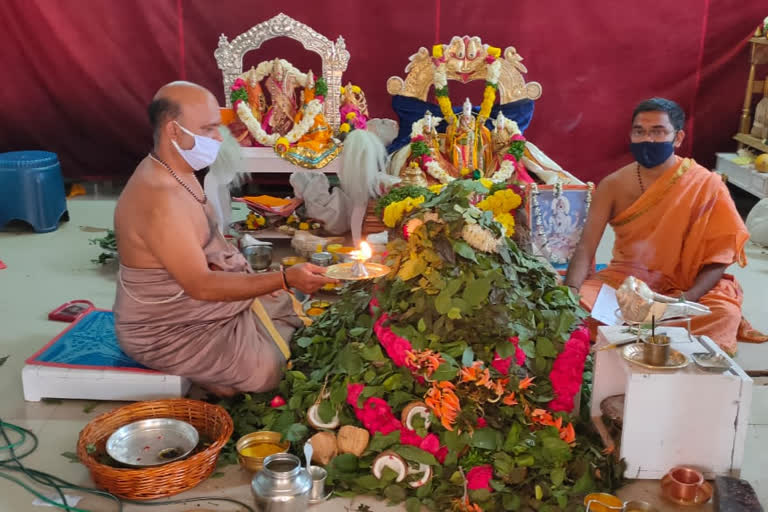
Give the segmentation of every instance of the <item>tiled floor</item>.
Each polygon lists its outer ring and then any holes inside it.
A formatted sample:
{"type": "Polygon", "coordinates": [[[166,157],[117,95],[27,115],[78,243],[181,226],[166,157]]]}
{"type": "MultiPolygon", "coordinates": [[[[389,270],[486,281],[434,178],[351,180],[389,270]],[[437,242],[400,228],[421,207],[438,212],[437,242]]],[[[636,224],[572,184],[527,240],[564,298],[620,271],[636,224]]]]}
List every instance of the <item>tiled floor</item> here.
{"type": "MultiPolygon", "coordinates": [[[[111,308],[114,296],[115,266],[97,266],[89,260],[98,256],[99,249],[88,244],[88,240],[102,234],[81,230],[85,226],[106,228],[111,226],[114,200],[77,199],[70,202],[71,221],[55,232],[46,234],[18,233],[0,233],[0,257],[9,267],[0,271],[0,356],[11,356],[0,369],[0,419],[32,429],[40,438],[40,447],[26,461],[29,466],[52,473],[79,484],[92,485],[86,470],[81,464],[69,462],[61,453],[74,450],[79,431],[89,420],[119,404],[105,402],[86,414],[83,409],[90,402],[70,400],[60,404],[28,403],[23,400],[20,374],[25,359],[63,329],[64,324],[48,321],[46,315],[50,310],[69,300],[87,298],[100,307],[111,308]]],[[[768,503],[768,463],[764,455],[768,447],[768,386],[758,380],[755,387],[743,476],[752,482],[764,503],[768,503]]],[[[744,269],[732,269],[745,289],[745,312],[757,328],[768,330],[765,304],[768,299],[768,253],[751,245],[748,250],[750,264],[744,269]]],[[[209,496],[224,496],[252,503],[249,487],[250,476],[235,466],[230,466],[222,478],[211,479],[180,497],[209,496]]],[[[6,481],[0,479],[0,512],[36,510],[28,493],[6,481]]],[[[768,345],[742,345],[738,360],[748,370],[768,370],[768,345]]],[[[355,510],[360,503],[369,504],[374,511],[401,510],[370,498],[352,500],[337,499],[312,508],[320,512],[355,510]]],[[[625,498],[644,499],[658,504],[664,510],[673,509],[660,501],[657,482],[639,481],[628,486],[619,493],[625,498]]],[[[155,507],[148,510],[213,510],[222,512],[237,509],[224,503],[199,502],[184,505],[155,507]]],[[[99,498],[88,497],[79,503],[79,508],[98,511],[115,511],[115,505],[99,498]]],[[[609,260],[612,238],[609,232],[600,248],[598,262],[609,260]]],[[[147,510],[147,508],[128,505],[126,511],[147,510]]]]}

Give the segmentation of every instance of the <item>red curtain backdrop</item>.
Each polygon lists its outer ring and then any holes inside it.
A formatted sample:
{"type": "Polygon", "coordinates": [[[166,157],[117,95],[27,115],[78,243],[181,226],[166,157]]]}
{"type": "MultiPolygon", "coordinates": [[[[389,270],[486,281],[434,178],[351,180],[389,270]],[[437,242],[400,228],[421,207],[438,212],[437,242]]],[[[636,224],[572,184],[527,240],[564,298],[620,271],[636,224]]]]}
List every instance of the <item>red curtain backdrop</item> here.
{"type": "MultiPolygon", "coordinates": [[[[480,0],[356,0],[272,2],[247,0],[3,0],[0,4],[0,68],[4,79],[0,91],[0,151],[43,149],[58,153],[66,176],[74,178],[125,178],[148,150],[152,142],[145,107],[159,86],[183,78],[205,85],[223,102],[221,75],[213,56],[220,34],[232,38],[282,11],[330,38],[344,37],[352,58],[343,79],[364,87],[373,117],[393,117],[385,81],[394,74],[403,77],[409,55],[438,41],[447,43],[453,35],[479,35],[484,42],[500,47],[515,46],[529,69],[525,79],[542,83],[543,91],[527,136],[549,155],[582,179],[596,181],[630,160],[627,138],[632,107],[641,99],[656,95],[678,100],[689,115],[688,136],[681,152],[711,166],[716,151],[733,151],[736,145],[730,138],[738,126],[748,70],[747,40],[766,14],[764,2],[737,0],[621,0],[561,1],[519,0],[515,2],[480,0]]],[[[301,67],[320,71],[320,59],[289,39],[278,39],[245,57],[246,67],[279,55],[301,67]]],[[[476,104],[481,100],[480,88],[454,87],[454,104],[469,94],[476,104]]]]}

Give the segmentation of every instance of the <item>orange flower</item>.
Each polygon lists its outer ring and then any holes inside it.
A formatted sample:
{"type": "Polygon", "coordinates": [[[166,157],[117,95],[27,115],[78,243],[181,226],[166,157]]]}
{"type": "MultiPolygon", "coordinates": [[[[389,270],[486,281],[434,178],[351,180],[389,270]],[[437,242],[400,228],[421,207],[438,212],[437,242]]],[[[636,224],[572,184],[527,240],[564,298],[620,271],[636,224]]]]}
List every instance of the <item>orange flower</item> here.
{"type": "Polygon", "coordinates": [[[568,423],[566,427],[560,430],[560,438],[568,444],[572,444],[575,440],[575,433],[574,428],[572,423],[568,423]]]}
{"type": "Polygon", "coordinates": [[[463,497],[465,498],[456,498],[452,500],[452,512],[483,512],[482,508],[479,505],[471,503],[468,496],[463,497]]]}
{"type": "Polygon", "coordinates": [[[488,387],[497,395],[496,401],[502,395],[504,394],[505,389],[509,382],[509,378],[503,378],[505,379],[500,379],[496,381],[490,382],[488,387]]]}
{"type": "Polygon", "coordinates": [[[454,391],[455,386],[449,381],[434,382],[431,387],[427,392],[425,399],[425,403],[435,415],[435,416],[441,420],[441,424],[448,430],[452,431],[457,417],[461,409],[459,398],[454,391]]]}
{"type": "Polygon", "coordinates": [[[428,349],[420,351],[410,351],[406,352],[406,366],[415,372],[423,372],[426,377],[430,377],[445,360],[440,355],[440,354],[428,349]]]}
{"type": "Polygon", "coordinates": [[[531,386],[533,384],[531,384],[535,377],[525,377],[519,384],[519,388],[520,390],[524,390],[531,386]]]}
{"type": "Polygon", "coordinates": [[[475,361],[470,367],[465,367],[460,370],[461,383],[473,382],[477,381],[479,377],[483,363],[479,361],[475,361]]]}
{"type": "Polygon", "coordinates": [[[515,394],[516,393],[512,392],[506,396],[503,400],[504,405],[512,406],[518,404],[517,400],[515,398],[515,394]]]}

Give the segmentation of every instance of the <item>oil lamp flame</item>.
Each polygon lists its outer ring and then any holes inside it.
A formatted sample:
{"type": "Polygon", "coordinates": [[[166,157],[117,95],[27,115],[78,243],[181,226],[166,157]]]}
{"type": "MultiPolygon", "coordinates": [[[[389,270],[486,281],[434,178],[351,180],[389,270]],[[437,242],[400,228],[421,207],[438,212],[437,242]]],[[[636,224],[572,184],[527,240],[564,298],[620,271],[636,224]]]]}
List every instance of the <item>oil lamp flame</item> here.
{"type": "Polygon", "coordinates": [[[369,274],[365,265],[366,260],[370,259],[372,255],[372,250],[367,242],[361,242],[360,250],[353,251],[349,254],[354,259],[354,264],[352,268],[352,274],[356,277],[367,277],[369,274]]]}

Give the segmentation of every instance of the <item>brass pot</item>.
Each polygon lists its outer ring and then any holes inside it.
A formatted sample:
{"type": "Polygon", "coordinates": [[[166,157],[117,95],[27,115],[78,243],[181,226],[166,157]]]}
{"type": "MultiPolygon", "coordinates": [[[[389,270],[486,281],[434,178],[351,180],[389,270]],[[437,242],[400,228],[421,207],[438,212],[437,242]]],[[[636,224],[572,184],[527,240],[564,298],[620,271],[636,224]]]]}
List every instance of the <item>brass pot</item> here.
{"type": "Polygon", "coordinates": [[[252,472],[256,472],[261,470],[266,458],[277,453],[285,453],[290,447],[290,442],[286,441],[281,441],[281,434],[277,432],[267,431],[259,431],[244,436],[239,439],[236,444],[236,449],[240,465],[245,469],[252,472]]]}

